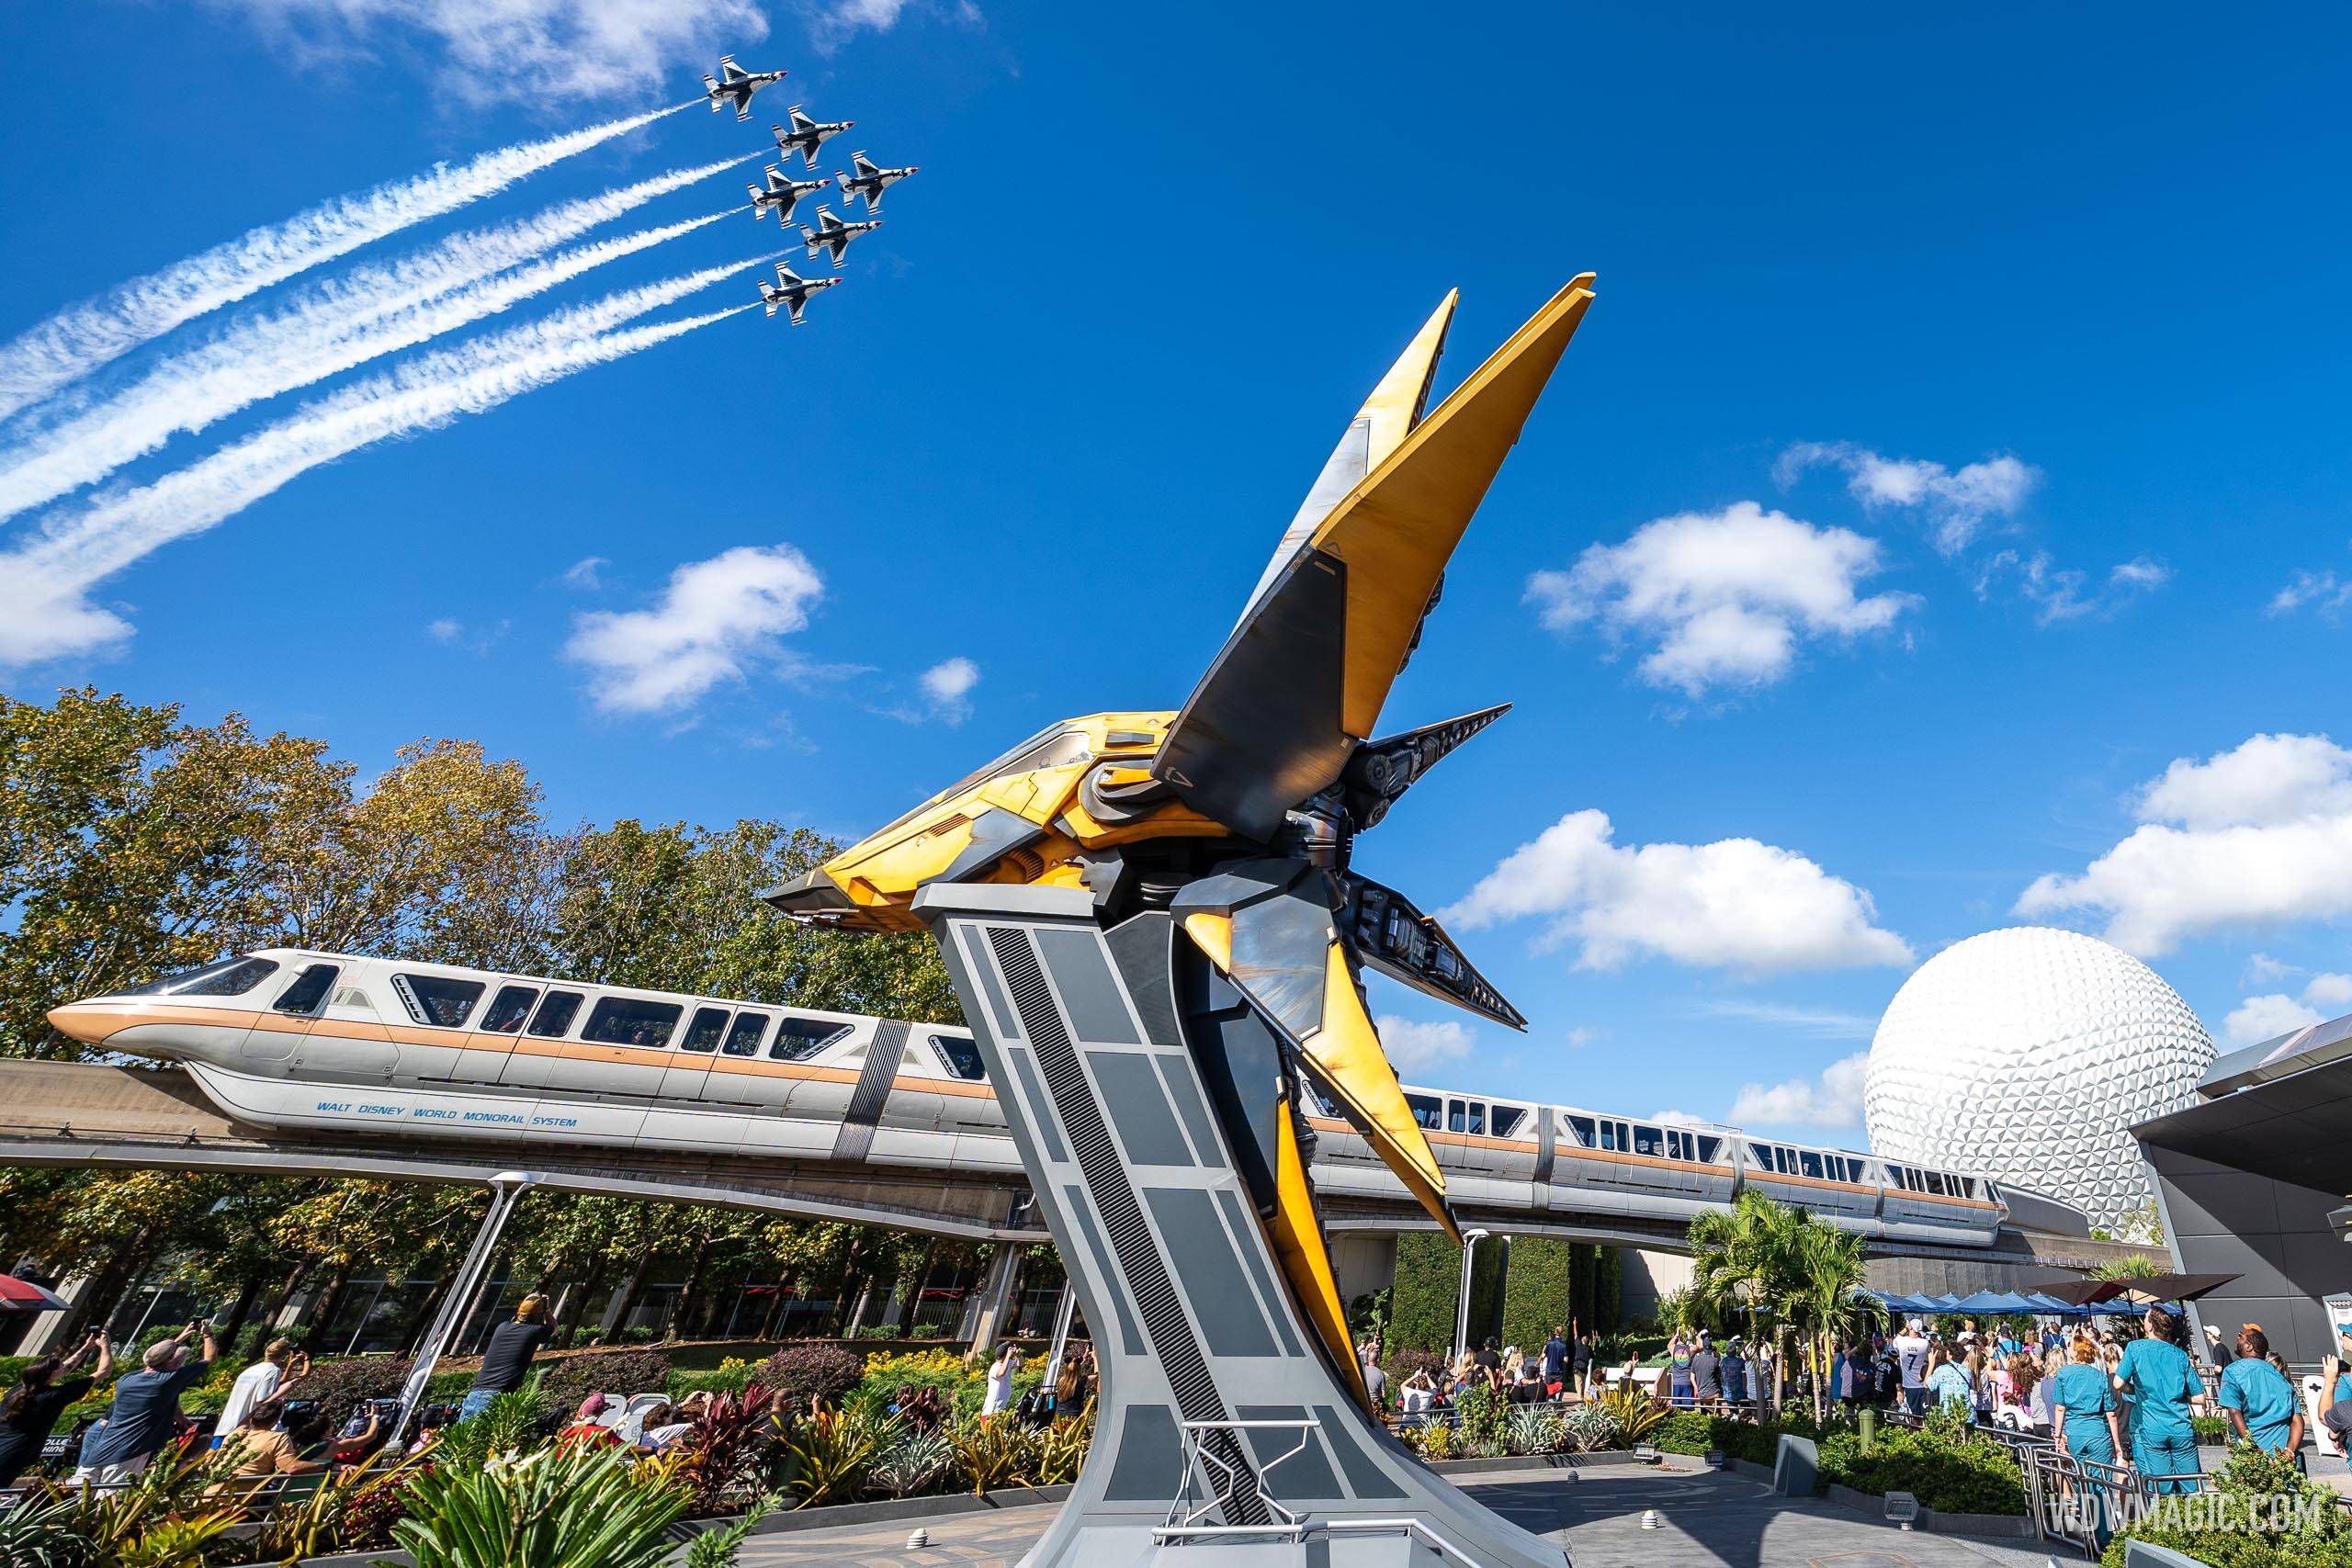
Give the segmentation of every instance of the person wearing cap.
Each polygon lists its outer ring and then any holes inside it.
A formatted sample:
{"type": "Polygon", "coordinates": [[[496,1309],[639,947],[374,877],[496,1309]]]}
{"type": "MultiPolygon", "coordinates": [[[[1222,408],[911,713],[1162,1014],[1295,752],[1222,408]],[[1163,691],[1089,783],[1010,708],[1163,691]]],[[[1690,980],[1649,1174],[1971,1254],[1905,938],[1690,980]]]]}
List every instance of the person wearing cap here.
{"type": "Polygon", "coordinates": [[[1702,1329],[1690,1357],[1690,1370],[1692,1398],[1698,1408],[1712,1410],[1719,1407],[1723,1400],[1724,1385],[1721,1356],[1713,1344],[1711,1333],[1702,1329]]]}
{"type": "Polygon", "coordinates": [[[2292,1384],[2270,1361],[2267,1335],[2258,1325],[2248,1324],[2237,1337],[2237,1355],[2222,1372],[2219,1402],[2241,1438],[2267,1450],[2294,1455],[2301,1448],[2304,1416],[2292,1384]]]}
{"type": "Polygon", "coordinates": [[[1905,1333],[1895,1337],[1892,1346],[1899,1367],[1903,1399],[1912,1415],[1924,1415],[1928,1402],[1926,1383],[1930,1348],[1922,1320],[1915,1317],[1907,1321],[1905,1333]]]}

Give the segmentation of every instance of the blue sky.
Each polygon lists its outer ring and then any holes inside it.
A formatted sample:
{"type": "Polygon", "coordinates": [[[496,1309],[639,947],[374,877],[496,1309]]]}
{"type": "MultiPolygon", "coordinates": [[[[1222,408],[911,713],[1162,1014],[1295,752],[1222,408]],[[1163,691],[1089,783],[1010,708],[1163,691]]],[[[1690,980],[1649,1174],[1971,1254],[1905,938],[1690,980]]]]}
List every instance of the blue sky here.
{"type": "MultiPolygon", "coordinates": [[[[0,339],[328,200],[693,96],[717,51],[792,70],[744,125],[690,107],[137,345],[0,426],[0,475],[76,470],[127,403],[183,412],[190,355],[246,355],[201,385],[272,387],[294,351],[364,341],[368,273],[668,172],[759,152],[786,104],[859,123],[824,156],[921,164],[799,331],[750,312],[642,346],[609,337],[743,303],[752,272],[582,324],[611,295],[770,254],[777,227],[734,211],[448,332],[256,401],[0,522],[0,682],[28,696],[82,681],[322,736],[366,766],[421,735],[471,736],[533,766],[559,818],[785,816],[854,836],[1050,718],[1114,706],[1175,706],[1214,649],[1341,423],[1446,288],[1462,288],[1449,383],[1574,272],[1597,270],[1600,299],[1452,568],[1442,606],[1386,714],[1398,728],[1508,697],[1519,708],[1426,784],[1361,849],[1363,869],[1440,908],[1533,1026],[1519,1038],[1382,988],[1394,1048],[1419,1077],[1641,1112],[1670,1108],[1833,1142],[1860,1139],[1854,1053],[1910,966],[1959,938],[2027,916],[2109,934],[2153,961],[2217,1031],[2239,1034],[2352,1006],[2352,756],[2341,693],[2352,556],[2346,444],[2341,17],[2018,7],[1902,18],[1877,7],[1659,17],[1655,7],[1106,9],[683,0],[652,20],[609,0],[223,0],[12,8],[0,27],[10,159],[0,164],[0,339]],[[235,454],[283,464],[372,419],[395,434],[237,506],[235,454]],[[522,358],[546,372],[498,407],[452,412],[522,358]],[[58,597],[57,539],[104,568],[58,597]],[[207,532],[154,543],[222,493],[233,509],[207,532]]],[[[731,209],[758,159],[640,204],[537,259],[731,209]]]]}

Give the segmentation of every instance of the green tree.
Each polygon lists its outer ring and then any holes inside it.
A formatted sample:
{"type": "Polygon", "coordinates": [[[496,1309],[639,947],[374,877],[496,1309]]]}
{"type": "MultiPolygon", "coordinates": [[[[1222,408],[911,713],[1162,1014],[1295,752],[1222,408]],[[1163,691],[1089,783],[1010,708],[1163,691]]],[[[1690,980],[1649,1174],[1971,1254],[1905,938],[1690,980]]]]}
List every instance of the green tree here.
{"type": "Polygon", "coordinates": [[[1504,1280],[1501,1336],[1505,1342],[1531,1350],[1547,1341],[1555,1326],[1566,1327],[1577,1314],[1574,1310],[1575,1244],[1553,1238],[1523,1235],[1512,1238],[1504,1280]]]}
{"type": "Polygon", "coordinates": [[[74,1056],[81,1049],[46,1025],[45,1012],[61,1001],[111,989],[277,938],[284,931],[282,887],[330,820],[349,804],[350,768],[326,760],[322,743],[278,734],[259,738],[233,713],[211,728],[181,724],[177,705],[147,706],[84,688],[62,692],[48,709],[0,694],[0,907],[14,917],[0,937],[0,1049],[16,1055],[74,1056]]]}

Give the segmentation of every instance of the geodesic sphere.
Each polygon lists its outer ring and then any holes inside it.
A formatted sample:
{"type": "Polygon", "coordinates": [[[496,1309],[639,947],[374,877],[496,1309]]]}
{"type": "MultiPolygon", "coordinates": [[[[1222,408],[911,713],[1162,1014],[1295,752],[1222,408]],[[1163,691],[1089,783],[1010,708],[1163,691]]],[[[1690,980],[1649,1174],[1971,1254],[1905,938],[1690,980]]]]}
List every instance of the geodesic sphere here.
{"type": "Polygon", "coordinates": [[[1866,1064],[1864,1110],[1871,1147],[1883,1156],[2018,1183],[2080,1206],[2098,1227],[2115,1230],[2133,1219],[2153,1192],[2131,1125],[2186,1107],[2216,1053],[2211,1037],[2182,998],[2146,964],[2106,942],[2070,931],[2022,926],[1985,932],[1959,942],[1928,961],[1901,987],[1881,1019],[1866,1064]]]}

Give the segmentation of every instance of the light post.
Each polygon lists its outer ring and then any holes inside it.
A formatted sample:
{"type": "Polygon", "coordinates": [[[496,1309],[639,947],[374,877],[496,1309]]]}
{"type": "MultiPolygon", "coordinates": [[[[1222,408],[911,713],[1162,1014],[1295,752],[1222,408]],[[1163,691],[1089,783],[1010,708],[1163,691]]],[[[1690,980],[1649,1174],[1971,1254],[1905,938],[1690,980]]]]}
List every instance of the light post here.
{"type": "Polygon", "coordinates": [[[1467,1348],[1469,1297],[1473,1258],[1476,1244],[1490,1234],[1485,1229],[1474,1228],[1463,1232],[1463,1258],[1460,1280],[1457,1315],[1457,1332],[1453,1353],[1456,1360],[1467,1348]]]}
{"type": "Polygon", "coordinates": [[[481,1284],[503,1227],[524,1193],[539,1179],[536,1174],[511,1170],[498,1173],[488,1179],[494,1194],[489,1210],[438,1310],[402,1391],[387,1443],[396,1445],[404,1438],[409,1422],[420,1405],[437,1362],[458,1326],[470,1310],[473,1295],[481,1284]]]}

